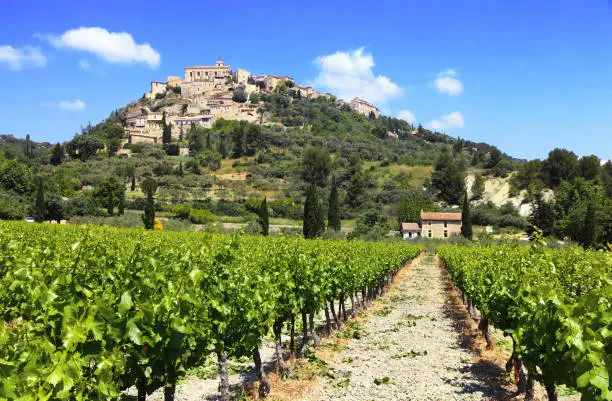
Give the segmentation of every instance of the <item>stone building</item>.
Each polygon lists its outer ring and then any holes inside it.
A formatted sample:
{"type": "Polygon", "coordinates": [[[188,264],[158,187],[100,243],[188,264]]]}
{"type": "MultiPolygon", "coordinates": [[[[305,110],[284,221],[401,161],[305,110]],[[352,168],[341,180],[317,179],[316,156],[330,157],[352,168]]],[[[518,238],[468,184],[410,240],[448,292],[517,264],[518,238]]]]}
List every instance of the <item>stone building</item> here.
{"type": "Polygon", "coordinates": [[[422,237],[431,238],[437,238],[442,239],[461,234],[462,218],[461,213],[422,212],[420,213],[422,237]]]}
{"type": "Polygon", "coordinates": [[[245,87],[248,83],[248,80],[251,75],[248,71],[241,69],[236,69],[238,70],[234,71],[233,76],[236,82],[240,85],[245,85],[245,87]]]}
{"type": "Polygon", "coordinates": [[[299,92],[303,98],[308,98],[312,96],[315,92],[314,88],[297,85],[289,89],[296,97],[299,92]]]}
{"type": "Polygon", "coordinates": [[[420,228],[418,223],[401,223],[400,232],[402,236],[403,239],[415,239],[421,236],[421,228],[420,228]]]}
{"type": "Polygon", "coordinates": [[[177,76],[169,76],[167,77],[167,81],[166,83],[168,87],[180,87],[182,82],[181,78],[177,76]]]}
{"type": "Polygon", "coordinates": [[[229,65],[225,65],[223,61],[219,59],[214,66],[200,66],[188,67],[184,68],[185,76],[184,82],[203,81],[213,81],[217,77],[232,77],[231,69],[229,65]]]}
{"type": "Polygon", "coordinates": [[[189,82],[182,82],[181,87],[181,98],[191,98],[200,95],[208,94],[212,91],[214,87],[214,83],[211,81],[193,81],[189,82]]]}
{"type": "Polygon", "coordinates": [[[350,101],[349,105],[351,109],[356,111],[367,116],[369,116],[372,111],[377,118],[380,116],[380,112],[376,106],[360,98],[356,97],[350,101]]]}

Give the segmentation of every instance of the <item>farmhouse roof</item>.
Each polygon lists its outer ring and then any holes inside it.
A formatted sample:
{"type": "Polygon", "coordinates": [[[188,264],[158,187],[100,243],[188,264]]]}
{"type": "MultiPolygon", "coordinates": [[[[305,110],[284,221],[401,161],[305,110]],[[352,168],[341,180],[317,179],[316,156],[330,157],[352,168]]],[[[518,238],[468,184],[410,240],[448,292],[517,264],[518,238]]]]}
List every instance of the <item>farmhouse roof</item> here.
{"type": "Polygon", "coordinates": [[[422,230],[421,229],[418,224],[418,223],[407,222],[405,223],[401,223],[401,231],[406,232],[419,232],[422,230]]]}
{"type": "Polygon", "coordinates": [[[431,212],[421,212],[421,220],[442,221],[461,221],[462,217],[461,213],[453,213],[431,212]]]}

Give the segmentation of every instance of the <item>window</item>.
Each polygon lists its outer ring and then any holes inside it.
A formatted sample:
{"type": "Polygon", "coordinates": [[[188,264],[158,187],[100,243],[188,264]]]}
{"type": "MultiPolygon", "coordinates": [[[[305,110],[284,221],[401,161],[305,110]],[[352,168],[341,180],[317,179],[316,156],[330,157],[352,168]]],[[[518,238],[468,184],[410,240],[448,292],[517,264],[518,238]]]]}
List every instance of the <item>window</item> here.
{"type": "Polygon", "coordinates": [[[431,225],[433,223],[430,221],[428,221],[428,225],[431,225]]]}
{"type": "Polygon", "coordinates": [[[448,236],[448,231],[446,230],[444,230],[444,238],[447,238],[448,236]]]}
{"type": "Polygon", "coordinates": [[[432,232],[430,229],[428,232],[428,237],[431,238],[432,236],[432,232]]]}
{"type": "Polygon", "coordinates": [[[447,228],[447,223],[445,220],[444,225],[444,227],[447,228]]]}

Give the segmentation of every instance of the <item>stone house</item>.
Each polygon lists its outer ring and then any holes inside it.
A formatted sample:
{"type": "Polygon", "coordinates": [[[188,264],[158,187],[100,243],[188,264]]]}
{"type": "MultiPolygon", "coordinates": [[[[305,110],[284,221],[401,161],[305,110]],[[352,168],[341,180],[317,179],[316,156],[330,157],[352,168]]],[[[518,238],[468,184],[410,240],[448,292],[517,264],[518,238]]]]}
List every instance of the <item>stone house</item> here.
{"type": "Polygon", "coordinates": [[[421,228],[420,228],[418,223],[401,223],[400,232],[403,239],[415,239],[421,236],[421,228]]]}
{"type": "Polygon", "coordinates": [[[213,81],[217,77],[232,77],[231,69],[229,65],[225,65],[223,61],[219,59],[214,66],[199,66],[187,67],[184,69],[185,77],[184,82],[202,81],[213,81]]]}
{"type": "Polygon", "coordinates": [[[460,235],[461,231],[462,219],[461,213],[422,212],[420,213],[422,237],[431,238],[438,238],[442,239],[457,235],[460,235]]]}
{"type": "Polygon", "coordinates": [[[373,112],[377,119],[380,115],[380,112],[376,106],[360,98],[356,97],[350,101],[349,105],[351,109],[356,111],[367,116],[372,112],[373,112]]]}
{"type": "Polygon", "coordinates": [[[181,98],[191,98],[199,95],[203,95],[208,94],[212,91],[214,87],[214,83],[211,81],[195,81],[191,82],[182,82],[181,87],[181,98]]]}
{"type": "Polygon", "coordinates": [[[233,72],[233,76],[237,84],[242,85],[246,85],[248,84],[248,80],[251,75],[249,72],[243,69],[237,69],[237,70],[233,72]]]}
{"type": "Polygon", "coordinates": [[[168,87],[180,87],[182,82],[181,78],[177,76],[168,76],[167,78],[167,82],[166,82],[168,87]]]}

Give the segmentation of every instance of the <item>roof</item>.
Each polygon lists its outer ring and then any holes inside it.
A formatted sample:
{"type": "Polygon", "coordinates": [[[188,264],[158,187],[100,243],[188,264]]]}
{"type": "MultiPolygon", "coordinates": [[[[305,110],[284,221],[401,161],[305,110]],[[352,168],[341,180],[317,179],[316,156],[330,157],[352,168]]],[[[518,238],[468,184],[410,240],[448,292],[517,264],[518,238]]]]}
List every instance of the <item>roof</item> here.
{"type": "Polygon", "coordinates": [[[230,69],[230,66],[226,65],[220,65],[216,66],[197,66],[185,67],[185,70],[192,69],[230,69]]]}
{"type": "Polygon", "coordinates": [[[421,231],[421,229],[418,224],[419,223],[401,223],[401,231],[421,231]]]}
{"type": "Polygon", "coordinates": [[[421,220],[444,221],[461,221],[462,217],[461,213],[453,213],[431,212],[421,212],[421,220]]]}

